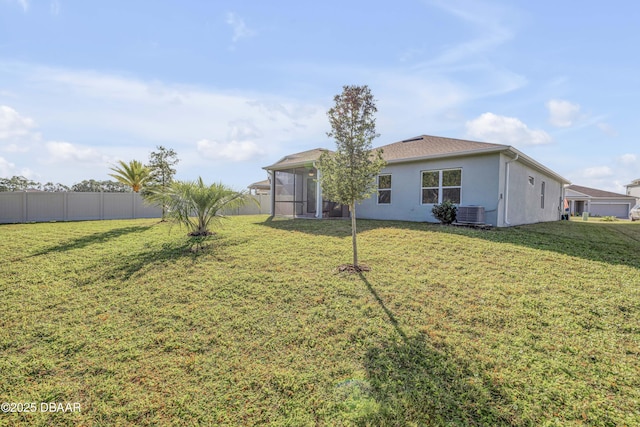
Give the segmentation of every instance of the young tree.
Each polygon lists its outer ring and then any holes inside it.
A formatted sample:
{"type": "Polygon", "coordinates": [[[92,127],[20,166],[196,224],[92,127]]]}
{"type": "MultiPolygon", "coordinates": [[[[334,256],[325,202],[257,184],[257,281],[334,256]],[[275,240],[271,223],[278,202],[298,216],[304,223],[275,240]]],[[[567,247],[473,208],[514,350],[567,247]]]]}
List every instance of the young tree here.
{"type": "Polygon", "coordinates": [[[149,186],[154,186],[167,187],[173,180],[176,171],[173,167],[180,161],[177,157],[177,153],[172,149],[168,149],[163,146],[157,146],[157,151],[150,153],[148,165],[146,165],[149,170],[149,180],[147,184],[149,186]]]}
{"type": "Polygon", "coordinates": [[[140,162],[136,160],[132,160],[128,164],[123,161],[119,161],[120,167],[109,168],[116,173],[115,174],[108,174],[119,182],[128,186],[136,193],[140,191],[148,180],[149,178],[149,169],[140,162]]]}
{"type": "MultiPolygon", "coordinates": [[[[143,195],[148,196],[150,191],[159,192],[158,190],[166,189],[172,182],[176,171],[173,167],[179,162],[176,152],[172,149],[168,149],[162,146],[156,146],[158,151],[150,153],[149,161],[147,167],[149,170],[149,177],[146,186],[149,191],[144,191],[143,195]]],[[[162,208],[162,220],[164,221],[166,216],[167,202],[159,200],[162,208]]]]}
{"type": "Polygon", "coordinates": [[[227,209],[233,209],[242,206],[250,201],[256,202],[246,191],[237,192],[221,183],[215,183],[211,185],[205,185],[201,177],[196,181],[174,181],[169,186],[162,188],[157,188],[149,192],[149,200],[166,203],[168,207],[168,215],[171,219],[190,230],[189,236],[201,240],[212,234],[209,228],[224,218],[223,211],[227,209]]]}
{"type": "Polygon", "coordinates": [[[353,261],[353,268],[357,271],[361,271],[358,261],[356,230],[356,204],[369,197],[375,190],[375,178],[385,165],[381,150],[372,150],[372,140],[380,135],[376,134],[374,113],[378,112],[373,97],[368,86],[358,86],[352,85],[343,87],[343,92],[334,97],[335,105],[327,112],[332,130],[326,134],[335,139],[337,148],[335,153],[324,153],[319,160],[319,168],[321,172],[320,180],[323,194],[329,199],[349,207],[352,229],[353,261]]]}

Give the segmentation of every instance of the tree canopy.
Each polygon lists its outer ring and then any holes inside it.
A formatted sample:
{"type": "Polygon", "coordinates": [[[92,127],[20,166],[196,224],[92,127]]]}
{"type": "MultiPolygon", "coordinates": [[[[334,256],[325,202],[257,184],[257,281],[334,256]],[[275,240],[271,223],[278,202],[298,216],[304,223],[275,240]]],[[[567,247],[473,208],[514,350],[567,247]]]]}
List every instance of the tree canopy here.
{"type": "Polygon", "coordinates": [[[174,167],[179,161],[177,154],[173,149],[168,149],[163,146],[157,146],[157,151],[151,152],[149,157],[149,161],[147,165],[149,172],[149,176],[142,194],[148,199],[151,192],[156,193],[155,202],[162,207],[162,220],[165,220],[168,207],[167,202],[162,200],[157,195],[163,193],[157,190],[165,189],[170,186],[176,173],[176,169],[174,167]]]}
{"type": "Polygon", "coordinates": [[[116,173],[108,175],[114,178],[119,182],[132,188],[133,191],[137,193],[141,190],[149,178],[149,169],[140,162],[136,160],[131,160],[128,164],[121,160],[118,162],[120,167],[115,167],[109,168],[116,173]]]}
{"type": "Polygon", "coordinates": [[[147,187],[167,187],[173,180],[173,178],[176,173],[175,165],[180,161],[177,157],[177,153],[171,148],[168,149],[163,146],[156,146],[157,151],[150,152],[148,164],[146,166],[149,171],[149,177],[147,183],[147,187]]]}

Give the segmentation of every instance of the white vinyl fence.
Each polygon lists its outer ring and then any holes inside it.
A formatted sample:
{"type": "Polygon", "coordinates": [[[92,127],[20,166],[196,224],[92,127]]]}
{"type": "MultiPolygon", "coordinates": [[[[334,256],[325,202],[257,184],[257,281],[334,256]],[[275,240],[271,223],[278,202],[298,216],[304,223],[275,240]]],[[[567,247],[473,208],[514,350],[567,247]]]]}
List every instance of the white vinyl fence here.
{"type": "MultiPolygon", "coordinates": [[[[0,223],[14,223],[60,221],[97,220],[116,219],[161,218],[161,211],[159,207],[147,204],[139,194],[135,193],[74,192],[0,192],[0,223]]],[[[249,203],[242,208],[224,212],[228,215],[240,215],[269,213],[269,195],[264,196],[253,196],[260,204],[249,203]]]]}

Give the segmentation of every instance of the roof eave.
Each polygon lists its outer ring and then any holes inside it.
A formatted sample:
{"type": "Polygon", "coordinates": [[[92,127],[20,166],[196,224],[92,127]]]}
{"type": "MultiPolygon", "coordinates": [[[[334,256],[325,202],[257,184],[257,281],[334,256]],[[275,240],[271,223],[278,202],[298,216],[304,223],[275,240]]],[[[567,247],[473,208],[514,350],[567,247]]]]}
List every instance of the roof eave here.
{"type": "Polygon", "coordinates": [[[500,152],[505,151],[508,147],[489,147],[491,148],[469,150],[460,152],[450,153],[445,153],[432,155],[411,157],[390,160],[386,160],[387,164],[398,163],[413,162],[427,160],[444,158],[451,157],[461,157],[473,155],[487,154],[500,152]]]}
{"type": "Polygon", "coordinates": [[[498,146],[484,149],[476,149],[452,153],[446,153],[433,155],[413,157],[403,158],[399,159],[387,160],[387,164],[413,162],[436,159],[456,157],[461,157],[487,154],[498,153],[511,153],[515,159],[517,155],[519,160],[524,160],[524,162],[546,174],[554,178],[562,184],[571,184],[570,181],[548,168],[511,146],[498,146]]]}
{"type": "Polygon", "coordinates": [[[524,159],[524,162],[544,173],[554,178],[562,184],[571,184],[571,181],[568,180],[545,166],[533,159],[511,146],[509,146],[503,151],[507,151],[513,154],[517,155],[519,160],[524,159]]]}
{"type": "Polygon", "coordinates": [[[294,163],[290,163],[286,165],[278,166],[277,163],[269,166],[266,166],[262,168],[263,170],[274,171],[279,171],[298,168],[301,167],[305,167],[311,164],[315,167],[315,162],[316,164],[317,160],[312,160],[310,161],[298,162],[294,163]]]}

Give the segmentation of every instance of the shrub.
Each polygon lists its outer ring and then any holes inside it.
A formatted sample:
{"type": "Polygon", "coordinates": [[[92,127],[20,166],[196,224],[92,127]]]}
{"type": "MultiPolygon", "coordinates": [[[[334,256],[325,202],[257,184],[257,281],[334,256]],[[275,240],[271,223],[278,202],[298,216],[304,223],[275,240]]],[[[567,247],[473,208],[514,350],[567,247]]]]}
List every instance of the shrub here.
{"type": "Polygon", "coordinates": [[[435,218],[439,220],[443,224],[450,224],[456,220],[457,206],[449,201],[444,201],[443,203],[434,205],[432,209],[432,212],[435,218]]]}

